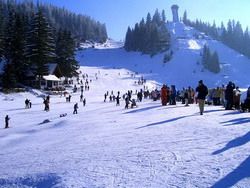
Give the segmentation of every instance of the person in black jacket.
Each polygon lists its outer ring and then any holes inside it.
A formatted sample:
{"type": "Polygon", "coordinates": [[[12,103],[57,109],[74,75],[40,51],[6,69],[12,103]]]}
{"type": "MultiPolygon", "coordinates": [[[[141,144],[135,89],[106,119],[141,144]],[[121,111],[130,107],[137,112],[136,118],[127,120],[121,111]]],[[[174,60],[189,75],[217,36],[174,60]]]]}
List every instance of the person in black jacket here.
{"type": "Polygon", "coordinates": [[[200,113],[200,115],[203,115],[205,102],[206,97],[208,93],[208,89],[207,86],[204,85],[202,80],[200,80],[199,83],[198,87],[196,88],[196,92],[198,93],[197,97],[199,105],[200,113]]]}
{"type": "Polygon", "coordinates": [[[9,128],[9,121],[10,119],[8,115],[6,115],[5,118],[5,129],[9,128]]]}
{"type": "Polygon", "coordinates": [[[227,86],[225,91],[226,107],[225,109],[228,110],[232,110],[233,104],[233,100],[235,85],[230,81],[227,86]]]}
{"type": "Polygon", "coordinates": [[[73,114],[77,114],[78,104],[79,103],[75,103],[74,108],[73,114]]]}

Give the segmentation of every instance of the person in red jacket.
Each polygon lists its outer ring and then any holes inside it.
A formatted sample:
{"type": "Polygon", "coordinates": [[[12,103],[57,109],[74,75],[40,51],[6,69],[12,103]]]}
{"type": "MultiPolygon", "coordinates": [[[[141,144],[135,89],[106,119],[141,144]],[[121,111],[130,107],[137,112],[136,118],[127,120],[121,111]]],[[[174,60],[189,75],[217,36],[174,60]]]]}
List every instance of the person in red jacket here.
{"type": "Polygon", "coordinates": [[[166,106],[167,104],[168,98],[167,97],[168,93],[167,86],[166,87],[165,83],[161,89],[161,101],[163,106],[166,106]]]}

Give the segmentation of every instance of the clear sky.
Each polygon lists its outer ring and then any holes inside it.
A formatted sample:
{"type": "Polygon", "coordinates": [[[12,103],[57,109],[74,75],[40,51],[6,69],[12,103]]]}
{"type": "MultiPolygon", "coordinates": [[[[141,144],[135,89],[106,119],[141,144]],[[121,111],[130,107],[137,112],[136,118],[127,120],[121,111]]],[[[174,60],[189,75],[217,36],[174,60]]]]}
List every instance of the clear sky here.
{"type": "Polygon", "coordinates": [[[188,18],[194,20],[197,18],[203,21],[208,21],[212,23],[214,19],[219,26],[222,20],[226,24],[229,19],[234,19],[237,21],[239,20],[243,26],[243,28],[250,25],[250,0],[39,0],[39,2],[46,2],[60,7],[64,7],[74,12],[84,14],[89,16],[102,23],[106,23],[107,30],[109,37],[118,40],[124,39],[128,26],[134,27],[135,23],[140,21],[144,16],[144,19],[149,11],[152,15],[155,11],[157,7],[161,13],[164,8],[168,20],[172,20],[172,16],[170,7],[174,4],[179,5],[179,16],[183,17],[183,12],[187,9],[188,18]]]}

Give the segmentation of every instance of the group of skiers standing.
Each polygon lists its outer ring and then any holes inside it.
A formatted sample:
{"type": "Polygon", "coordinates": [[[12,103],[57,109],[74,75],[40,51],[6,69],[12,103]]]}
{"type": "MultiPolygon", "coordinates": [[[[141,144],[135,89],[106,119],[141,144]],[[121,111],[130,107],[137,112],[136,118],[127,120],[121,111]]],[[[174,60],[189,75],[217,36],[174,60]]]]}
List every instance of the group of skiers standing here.
{"type": "Polygon", "coordinates": [[[235,84],[234,83],[230,81],[227,85],[226,88],[223,84],[222,87],[218,87],[214,89],[209,90],[208,99],[214,105],[221,105],[225,107],[225,110],[230,110],[234,109],[238,110],[242,109],[242,104],[244,107],[244,103],[245,103],[247,107],[248,101],[249,100],[245,100],[245,102],[243,103],[241,103],[241,96],[242,92],[240,91],[239,87],[235,86],[235,84]]]}
{"type": "Polygon", "coordinates": [[[162,88],[161,89],[161,93],[160,93],[162,105],[165,106],[167,105],[168,102],[170,105],[176,105],[176,90],[174,85],[171,85],[171,89],[164,84],[162,88]]]}
{"type": "MultiPolygon", "coordinates": [[[[176,105],[176,99],[180,101],[187,106],[191,103],[194,103],[195,93],[195,91],[190,87],[187,89],[183,88],[182,92],[177,92],[175,86],[176,85],[171,85],[171,88],[167,87],[168,86],[164,84],[162,88],[160,94],[162,106],[166,106],[168,102],[170,106],[171,105],[176,105]]],[[[206,97],[208,93],[208,89],[207,86],[205,86],[202,80],[200,80],[196,89],[197,96],[196,97],[197,102],[199,103],[200,115],[203,115],[205,102],[206,97]]]]}
{"type": "MultiPolygon", "coordinates": [[[[125,109],[128,109],[131,102],[131,106],[129,107],[133,108],[137,106],[136,101],[135,99],[132,99],[133,92],[132,90],[128,90],[127,94],[126,92],[121,98],[120,93],[121,95],[120,91],[118,91],[116,96],[115,96],[113,91],[112,90],[109,96],[109,91],[105,92],[104,97],[104,102],[106,102],[108,97],[110,100],[108,101],[112,102],[116,102],[116,106],[120,106],[120,101],[122,97],[125,102],[125,109]]],[[[143,97],[142,89],[136,94],[137,96],[137,101],[141,102],[143,97]]]]}

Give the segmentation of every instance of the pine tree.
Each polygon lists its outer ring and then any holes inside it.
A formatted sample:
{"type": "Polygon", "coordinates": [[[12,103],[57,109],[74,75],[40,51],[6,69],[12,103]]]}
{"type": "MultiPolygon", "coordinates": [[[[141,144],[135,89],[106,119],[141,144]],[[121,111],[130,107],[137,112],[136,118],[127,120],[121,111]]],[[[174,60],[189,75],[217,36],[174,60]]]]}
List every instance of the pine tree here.
{"type": "Polygon", "coordinates": [[[162,18],[163,23],[167,22],[166,21],[166,17],[165,10],[162,10],[161,16],[162,18]]]}
{"type": "Polygon", "coordinates": [[[220,71],[220,66],[218,54],[215,50],[215,52],[211,54],[209,47],[206,44],[203,49],[202,60],[203,66],[210,71],[215,73],[219,73],[220,71]]]}
{"type": "Polygon", "coordinates": [[[149,13],[147,14],[146,23],[147,25],[151,24],[152,18],[151,19],[151,14],[149,13]]]}
{"type": "Polygon", "coordinates": [[[128,28],[126,35],[125,45],[124,48],[128,51],[140,51],[140,52],[153,55],[158,53],[169,49],[170,45],[170,35],[165,25],[164,18],[164,11],[162,11],[162,18],[160,15],[158,11],[159,10],[156,10],[152,20],[149,12],[147,15],[146,24],[143,18],[138,25],[138,23],[136,23],[134,29],[132,29],[128,28]]]}
{"type": "Polygon", "coordinates": [[[210,60],[210,56],[211,56],[210,50],[206,44],[203,49],[202,61],[205,68],[207,68],[210,60]]]}
{"type": "Polygon", "coordinates": [[[25,44],[25,32],[23,18],[21,15],[17,14],[15,16],[15,22],[14,26],[15,30],[14,31],[14,35],[12,47],[13,52],[12,62],[15,68],[15,74],[17,78],[18,82],[22,82],[27,68],[27,65],[25,61],[25,50],[24,52],[25,44]]]}
{"type": "Polygon", "coordinates": [[[210,58],[210,61],[208,65],[209,65],[208,68],[211,72],[218,73],[220,72],[220,65],[219,60],[218,53],[215,51],[210,58]]]}
{"type": "Polygon", "coordinates": [[[57,62],[59,66],[63,76],[67,78],[70,78],[74,76],[78,76],[77,71],[79,67],[78,63],[75,59],[75,53],[74,55],[75,47],[75,43],[72,37],[70,32],[65,30],[66,31],[62,31],[60,30],[57,35],[56,46],[56,62],[57,62]]]}
{"type": "Polygon", "coordinates": [[[157,24],[158,26],[161,25],[161,17],[159,12],[157,8],[153,16],[152,21],[152,22],[157,24]]]}
{"type": "Polygon", "coordinates": [[[7,88],[8,89],[16,87],[17,82],[15,74],[15,68],[12,63],[8,62],[6,62],[3,69],[4,72],[2,76],[2,82],[3,88],[7,88]]]}
{"type": "Polygon", "coordinates": [[[187,11],[185,9],[183,16],[183,22],[184,24],[188,24],[187,21],[188,21],[187,16],[187,11]]]}
{"type": "Polygon", "coordinates": [[[4,33],[4,56],[7,62],[12,63],[14,50],[13,51],[14,40],[13,42],[15,35],[15,13],[13,9],[12,11],[10,11],[8,16],[6,25],[4,33]]]}
{"type": "Polygon", "coordinates": [[[3,10],[3,6],[4,5],[0,4],[0,62],[2,57],[3,57],[3,52],[4,52],[3,48],[4,42],[4,17],[3,10]]]}
{"type": "Polygon", "coordinates": [[[28,56],[30,62],[34,65],[36,74],[39,78],[40,81],[42,77],[42,76],[48,74],[48,65],[46,64],[54,62],[55,58],[55,48],[53,35],[52,30],[40,9],[35,15],[33,20],[32,23],[30,34],[30,38],[29,43],[27,47],[29,49],[28,51],[27,58],[28,56]]]}
{"type": "Polygon", "coordinates": [[[130,27],[128,27],[126,34],[125,40],[125,44],[124,47],[127,51],[131,51],[132,49],[132,31],[130,27]]]}

